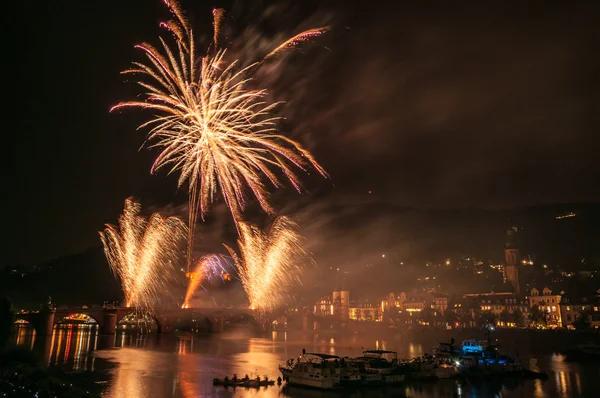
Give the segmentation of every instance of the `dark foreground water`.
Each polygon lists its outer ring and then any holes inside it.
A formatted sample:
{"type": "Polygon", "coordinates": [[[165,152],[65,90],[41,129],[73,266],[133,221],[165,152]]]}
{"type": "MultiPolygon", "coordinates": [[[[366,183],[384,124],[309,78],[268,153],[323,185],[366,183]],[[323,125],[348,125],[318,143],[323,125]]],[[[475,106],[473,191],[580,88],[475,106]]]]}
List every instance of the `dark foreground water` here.
{"type": "Polygon", "coordinates": [[[598,336],[572,333],[519,331],[498,332],[496,336],[505,352],[523,358],[524,363],[549,373],[549,380],[508,380],[475,384],[450,380],[406,385],[391,389],[381,389],[347,395],[275,386],[261,389],[227,389],[212,386],[212,378],[234,375],[267,376],[274,379],[279,376],[277,368],[289,358],[298,356],[304,347],[307,351],[356,356],[364,349],[389,349],[398,351],[400,357],[407,358],[419,356],[428,351],[440,341],[447,341],[453,336],[457,342],[469,337],[481,338],[477,331],[438,331],[426,330],[404,335],[394,335],[383,330],[374,330],[332,335],[280,332],[256,334],[244,329],[221,334],[207,335],[185,333],[169,335],[139,335],[121,332],[114,336],[98,335],[96,327],[71,325],[63,325],[49,338],[36,338],[29,328],[16,329],[14,343],[34,349],[49,365],[59,366],[68,371],[93,371],[103,376],[103,396],[120,398],[155,397],[333,397],[349,396],[356,397],[600,397],[600,365],[565,362],[565,357],[556,352],[583,342],[598,341],[598,336]]]}

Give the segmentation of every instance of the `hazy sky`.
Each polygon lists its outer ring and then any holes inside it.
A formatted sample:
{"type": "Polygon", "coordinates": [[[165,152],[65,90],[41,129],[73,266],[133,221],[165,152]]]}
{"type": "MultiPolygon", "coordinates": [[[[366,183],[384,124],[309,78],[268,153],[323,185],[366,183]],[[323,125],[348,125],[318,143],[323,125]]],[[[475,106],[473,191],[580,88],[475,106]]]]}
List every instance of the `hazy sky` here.
{"type": "MultiPolygon", "coordinates": [[[[266,2],[244,1],[214,4],[228,8],[224,31],[233,53],[246,60],[258,53],[264,54],[289,36],[311,27],[330,24],[333,31],[261,70],[257,82],[270,89],[273,99],[287,102],[279,110],[286,119],[283,129],[310,148],[331,175],[331,180],[306,179],[307,194],[326,215],[328,205],[344,200],[349,205],[364,202],[419,208],[505,208],[561,202],[596,202],[600,200],[599,124],[600,67],[598,5],[590,2],[573,2],[560,8],[504,4],[495,8],[458,2],[446,7],[419,5],[389,6],[387,2],[369,2],[369,6],[354,6],[349,1],[266,2]]],[[[185,189],[177,194],[175,179],[148,175],[154,152],[139,149],[145,135],[134,127],[146,116],[138,112],[107,113],[112,104],[135,97],[138,90],[118,73],[141,56],[132,46],[142,40],[157,44],[158,22],[169,15],[160,0],[132,0],[125,2],[88,1],[82,2],[14,2],[8,9],[10,32],[6,38],[14,71],[4,77],[13,88],[4,136],[8,141],[8,167],[3,167],[7,243],[0,264],[30,263],[82,250],[98,243],[97,232],[105,222],[115,222],[128,195],[140,197],[147,206],[160,208],[185,201],[185,189]]],[[[199,36],[211,38],[210,20],[212,3],[183,0],[199,36]]],[[[288,189],[275,195],[279,208],[293,207],[298,196],[288,189]]]]}

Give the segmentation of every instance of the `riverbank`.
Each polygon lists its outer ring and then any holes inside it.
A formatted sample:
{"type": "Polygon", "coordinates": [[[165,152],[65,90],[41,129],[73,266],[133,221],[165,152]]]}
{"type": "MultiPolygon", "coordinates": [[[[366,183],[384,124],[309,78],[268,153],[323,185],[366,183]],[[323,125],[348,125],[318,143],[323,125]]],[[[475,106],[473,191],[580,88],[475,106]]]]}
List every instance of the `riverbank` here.
{"type": "Polygon", "coordinates": [[[34,352],[21,348],[9,348],[0,351],[0,395],[11,397],[27,397],[38,396],[42,397],[91,398],[100,397],[101,387],[95,382],[100,379],[100,375],[92,372],[72,372],[68,373],[56,367],[43,367],[34,352]]]}

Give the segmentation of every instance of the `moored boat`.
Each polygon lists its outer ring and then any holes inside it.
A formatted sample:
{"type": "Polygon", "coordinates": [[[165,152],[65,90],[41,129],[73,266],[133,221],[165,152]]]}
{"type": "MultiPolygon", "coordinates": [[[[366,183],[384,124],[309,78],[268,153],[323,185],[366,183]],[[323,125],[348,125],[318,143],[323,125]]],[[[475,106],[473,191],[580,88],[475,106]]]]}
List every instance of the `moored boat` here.
{"type": "Polygon", "coordinates": [[[292,385],[316,388],[329,390],[342,388],[342,365],[341,367],[342,360],[339,356],[316,353],[306,353],[301,356],[296,363],[292,365],[290,360],[286,367],[279,367],[281,372],[288,384],[292,385]]]}
{"type": "Polygon", "coordinates": [[[396,373],[398,366],[398,361],[397,352],[385,350],[367,350],[363,352],[363,356],[356,359],[364,362],[366,371],[376,372],[382,375],[391,374],[396,373]]]}

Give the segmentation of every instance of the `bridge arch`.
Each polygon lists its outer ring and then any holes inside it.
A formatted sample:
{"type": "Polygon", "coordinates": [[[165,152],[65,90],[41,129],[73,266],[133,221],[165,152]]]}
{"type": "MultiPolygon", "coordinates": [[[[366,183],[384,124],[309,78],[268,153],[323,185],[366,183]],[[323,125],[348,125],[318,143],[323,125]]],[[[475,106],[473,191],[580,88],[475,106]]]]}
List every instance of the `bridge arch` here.
{"type": "Polygon", "coordinates": [[[147,332],[150,332],[152,328],[155,328],[158,333],[160,334],[162,325],[160,321],[154,314],[148,313],[141,313],[134,311],[128,311],[119,316],[116,320],[116,328],[123,327],[121,328],[126,329],[126,326],[135,325],[135,327],[139,327],[147,332]]]}
{"type": "Polygon", "coordinates": [[[96,325],[100,325],[99,320],[92,316],[84,312],[74,312],[62,317],[60,316],[55,317],[54,322],[54,328],[58,325],[65,324],[77,324],[96,325]]]}

